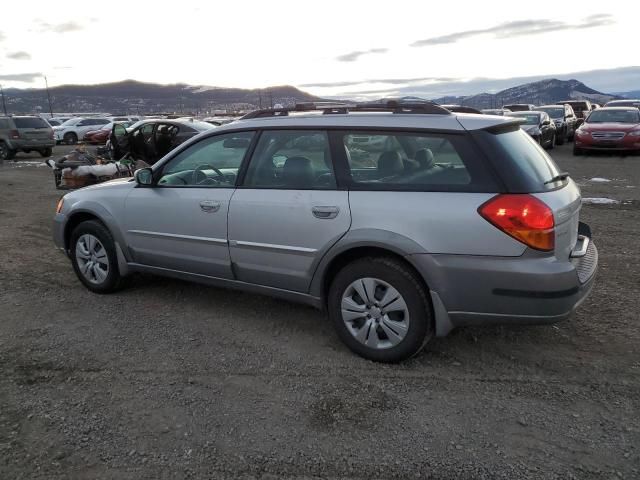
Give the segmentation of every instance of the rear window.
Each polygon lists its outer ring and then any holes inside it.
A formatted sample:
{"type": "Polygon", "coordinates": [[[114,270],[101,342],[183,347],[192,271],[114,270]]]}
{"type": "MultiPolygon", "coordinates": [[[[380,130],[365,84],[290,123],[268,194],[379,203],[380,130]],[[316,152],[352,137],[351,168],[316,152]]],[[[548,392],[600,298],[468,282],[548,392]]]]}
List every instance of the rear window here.
{"type": "Polygon", "coordinates": [[[513,193],[532,193],[548,191],[561,187],[564,181],[547,183],[551,179],[560,173],[560,169],[546,151],[526,133],[520,129],[512,127],[508,129],[503,129],[496,132],[484,131],[474,132],[474,136],[482,146],[498,172],[507,185],[509,191],[513,193]]]}
{"type": "Polygon", "coordinates": [[[469,136],[463,135],[432,133],[382,132],[354,131],[341,133],[341,139],[347,158],[351,188],[361,190],[393,190],[483,192],[496,191],[496,185],[491,172],[483,162],[481,157],[475,154],[469,136]]]}
{"type": "Polygon", "coordinates": [[[34,117],[14,117],[13,120],[15,125],[17,129],[29,128],[34,129],[45,129],[50,127],[43,119],[34,117]]]}

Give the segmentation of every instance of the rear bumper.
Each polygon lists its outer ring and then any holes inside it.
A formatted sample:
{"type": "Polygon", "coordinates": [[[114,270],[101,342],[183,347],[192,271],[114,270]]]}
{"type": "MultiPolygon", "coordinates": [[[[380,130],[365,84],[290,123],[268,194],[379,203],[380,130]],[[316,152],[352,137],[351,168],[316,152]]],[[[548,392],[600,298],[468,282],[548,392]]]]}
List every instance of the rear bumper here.
{"type": "Polygon", "coordinates": [[[568,318],[587,296],[593,286],[598,260],[598,253],[595,245],[591,241],[584,257],[561,261],[553,257],[486,257],[455,255],[412,255],[411,260],[425,278],[431,290],[436,317],[436,331],[439,336],[446,335],[452,328],[468,325],[507,324],[543,324],[557,322],[568,318]],[[435,308],[439,303],[441,310],[435,308]]]}
{"type": "Polygon", "coordinates": [[[32,150],[50,148],[55,146],[55,141],[51,139],[40,139],[36,140],[20,139],[13,139],[7,141],[8,147],[13,150],[24,150],[22,149],[32,150]]]}

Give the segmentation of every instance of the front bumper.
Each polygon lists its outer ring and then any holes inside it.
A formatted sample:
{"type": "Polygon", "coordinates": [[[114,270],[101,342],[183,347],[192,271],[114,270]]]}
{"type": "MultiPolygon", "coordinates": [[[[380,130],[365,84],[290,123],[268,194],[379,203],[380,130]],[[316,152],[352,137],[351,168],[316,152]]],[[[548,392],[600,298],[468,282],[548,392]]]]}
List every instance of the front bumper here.
{"type": "Polygon", "coordinates": [[[583,137],[575,136],[575,147],[585,150],[597,150],[620,151],[636,151],[640,150],[640,137],[630,137],[626,136],[619,140],[613,141],[598,141],[590,137],[583,137]]]}
{"type": "Polygon", "coordinates": [[[67,248],[65,242],[65,232],[67,220],[67,216],[63,214],[59,213],[54,217],[52,230],[54,243],[56,247],[66,253],[67,253],[67,248]]]}
{"type": "Polygon", "coordinates": [[[568,318],[587,296],[592,288],[597,268],[598,250],[591,240],[583,256],[562,261],[554,257],[542,257],[535,254],[530,257],[488,257],[457,255],[411,255],[412,262],[424,276],[435,299],[434,310],[438,302],[443,308],[441,312],[436,311],[436,333],[440,336],[445,335],[454,327],[469,325],[504,324],[540,324],[553,323],[568,318]]]}

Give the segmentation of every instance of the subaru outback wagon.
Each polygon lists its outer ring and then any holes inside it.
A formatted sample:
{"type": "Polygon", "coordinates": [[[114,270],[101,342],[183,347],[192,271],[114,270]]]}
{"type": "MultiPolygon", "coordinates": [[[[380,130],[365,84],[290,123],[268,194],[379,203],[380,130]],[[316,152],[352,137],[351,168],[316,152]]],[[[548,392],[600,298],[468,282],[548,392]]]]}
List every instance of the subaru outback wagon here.
{"type": "Polygon", "coordinates": [[[453,114],[432,103],[405,105],[392,102],[377,105],[330,107],[310,106],[253,112],[237,122],[203,133],[183,143],[152,167],[136,171],[134,180],[117,180],[71,192],[60,200],[54,222],[55,244],[69,256],[78,278],[91,292],[115,292],[132,272],[146,272],[275,296],[325,309],[345,344],[361,356],[378,361],[398,361],[416,354],[433,336],[444,336],[457,326],[496,323],[531,324],[555,322],[567,318],[586,296],[593,284],[598,255],[587,226],[579,222],[581,199],[578,187],[526,133],[522,132],[516,119],[493,116],[453,114]]]}

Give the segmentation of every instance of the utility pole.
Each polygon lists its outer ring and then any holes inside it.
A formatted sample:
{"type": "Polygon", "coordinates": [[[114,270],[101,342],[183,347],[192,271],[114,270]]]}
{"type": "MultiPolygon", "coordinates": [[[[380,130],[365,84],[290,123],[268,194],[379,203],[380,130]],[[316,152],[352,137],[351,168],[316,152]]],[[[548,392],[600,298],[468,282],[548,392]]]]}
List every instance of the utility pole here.
{"type": "Polygon", "coordinates": [[[53,118],[52,104],[49,90],[47,78],[48,77],[44,76],[47,94],[49,107],[50,113],[51,118],[53,118]]]}
{"type": "Polygon", "coordinates": [[[4,113],[5,116],[7,116],[7,111],[6,107],[4,91],[2,86],[0,83],[0,92],[2,96],[2,101],[4,113]]]}

